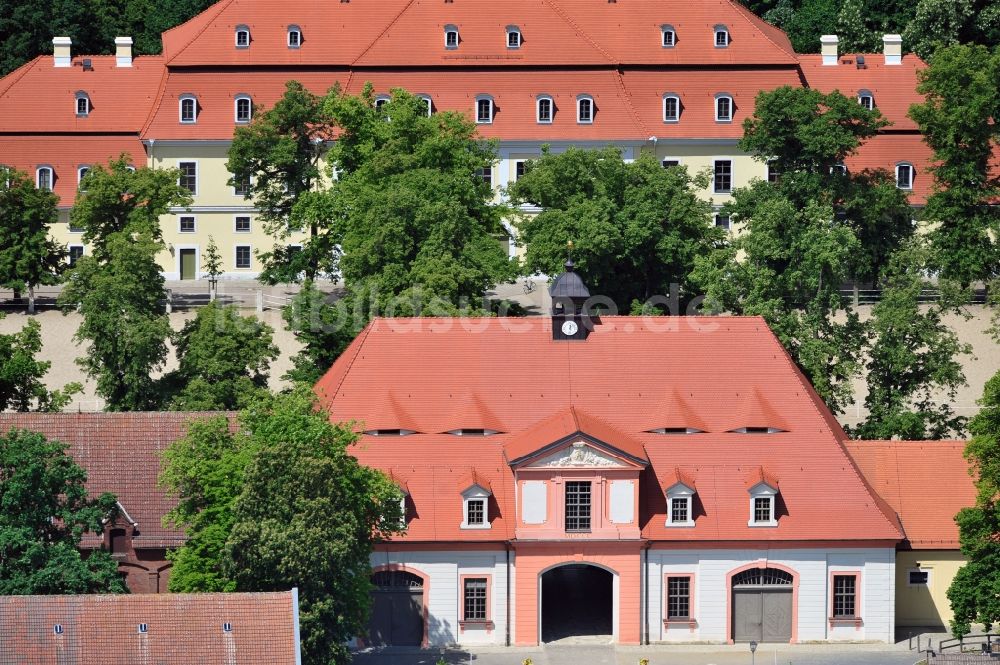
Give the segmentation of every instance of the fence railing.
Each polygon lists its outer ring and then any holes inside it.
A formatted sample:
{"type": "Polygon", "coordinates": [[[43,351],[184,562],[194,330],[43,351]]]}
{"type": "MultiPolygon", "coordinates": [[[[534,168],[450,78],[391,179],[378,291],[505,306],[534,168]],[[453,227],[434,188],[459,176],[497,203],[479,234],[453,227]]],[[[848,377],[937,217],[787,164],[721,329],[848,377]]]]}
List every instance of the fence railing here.
{"type": "Polygon", "coordinates": [[[943,653],[948,650],[952,650],[956,649],[960,652],[966,651],[968,646],[973,651],[977,651],[983,653],[1000,653],[1000,634],[986,633],[988,634],[971,635],[942,640],[938,644],[938,653],[943,653]]]}
{"type": "MultiPolygon", "coordinates": [[[[849,288],[840,290],[841,297],[854,302],[855,306],[876,304],[882,300],[882,289],[860,289],[856,290],[849,288]]],[[[918,298],[920,303],[931,303],[940,301],[942,294],[939,289],[922,289],[918,298]]],[[[970,304],[985,304],[987,295],[985,289],[976,289],[971,293],[970,304]]]]}

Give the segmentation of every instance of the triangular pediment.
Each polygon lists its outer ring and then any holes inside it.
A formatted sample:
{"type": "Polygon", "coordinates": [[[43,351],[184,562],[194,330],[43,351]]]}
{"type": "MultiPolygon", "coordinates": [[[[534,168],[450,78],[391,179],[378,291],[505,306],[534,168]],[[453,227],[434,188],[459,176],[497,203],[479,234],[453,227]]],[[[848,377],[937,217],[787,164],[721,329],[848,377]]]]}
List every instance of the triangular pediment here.
{"type": "Polygon", "coordinates": [[[540,457],[526,465],[525,468],[628,468],[636,466],[610,454],[609,454],[586,442],[580,440],[568,445],[553,453],[540,457]]]}

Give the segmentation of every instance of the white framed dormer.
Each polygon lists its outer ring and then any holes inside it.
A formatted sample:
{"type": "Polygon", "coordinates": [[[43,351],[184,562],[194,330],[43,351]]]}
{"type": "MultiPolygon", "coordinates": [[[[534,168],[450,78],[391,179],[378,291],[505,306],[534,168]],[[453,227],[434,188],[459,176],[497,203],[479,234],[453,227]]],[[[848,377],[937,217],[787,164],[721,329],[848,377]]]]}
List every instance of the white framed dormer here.
{"type": "Polygon", "coordinates": [[[53,167],[49,165],[41,165],[36,168],[36,188],[40,190],[49,191],[53,191],[55,175],[53,167]]]}
{"type": "Polygon", "coordinates": [[[85,118],[89,116],[92,108],[91,101],[87,92],[83,91],[78,91],[74,93],[74,104],[76,117],[81,118],[85,118]]]}
{"type": "Polygon", "coordinates": [[[858,102],[862,107],[868,110],[873,110],[875,107],[875,102],[873,93],[869,90],[863,89],[858,91],[858,97],[857,95],[858,102]]]}
{"type": "Polygon", "coordinates": [[[663,95],[662,107],[663,109],[663,121],[666,123],[675,123],[679,122],[681,111],[681,103],[680,96],[676,93],[668,92],[663,95]]]}
{"type": "Polygon", "coordinates": [[[673,48],[677,42],[677,34],[673,25],[665,24],[660,26],[661,36],[661,46],[664,48],[673,48]]]}
{"type": "Polygon", "coordinates": [[[77,167],[77,172],[78,188],[81,192],[85,192],[87,190],[82,189],[81,185],[85,177],[90,169],[90,165],[81,165],[77,167]]]}
{"type": "Polygon", "coordinates": [[[511,49],[517,49],[521,47],[522,43],[522,34],[520,28],[515,25],[507,25],[505,31],[506,48],[511,49]]]}
{"type": "Polygon", "coordinates": [[[234,120],[236,124],[250,124],[252,117],[252,100],[249,94],[241,93],[235,96],[234,101],[234,120]]]}
{"type": "Polygon", "coordinates": [[[495,110],[494,100],[491,96],[484,94],[476,95],[475,101],[476,103],[475,107],[476,119],[476,124],[492,124],[495,110]]]}
{"type": "Polygon", "coordinates": [[[582,94],[577,96],[577,124],[593,124],[596,113],[596,109],[593,97],[587,94],[582,94]]]}
{"type": "Polygon", "coordinates": [[[426,107],[426,116],[430,118],[433,114],[434,106],[432,97],[428,94],[423,93],[415,95],[423,101],[426,107]]]}
{"type": "Polygon", "coordinates": [[[458,49],[460,42],[460,35],[458,27],[452,24],[444,26],[444,45],[446,49],[451,50],[458,49]]]}
{"type": "Polygon", "coordinates": [[[721,123],[732,123],[735,110],[734,100],[731,94],[723,92],[715,95],[714,103],[715,107],[715,121],[721,123]]]}
{"type": "Polygon", "coordinates": [[[235,47],[239,49],[247,49],[250,45],[251,37],[249,27],[241,24],[236,26],[234,36],[235,47]]]}
{"type": "Polygon", "coordinates": [[[665,525],[669,527],[691,527],[695,525],[693,517],[693,499],[696,489],[679,480],[666,490],[667,512],[665,525]]]}
{"type": "Polygon", "coordinates": [[[915,173],[915,169],[912,163],[906,162],[900,162],[895,165],[896,183],[897,188],[903,190],[912,190],[915,173]]]}
{"type": "Polygon", "coordinates": [[[198,114],[198,101],[195,95],[186,93],[179,96],[179,122],[183,124],[192,124],[196,123],[198,114]]]}
{"type": "Polygon", "coordinates": [[[539,124],[552,124],[554,117],[555,107],[553,98],[550,95],[544,94],[536,97],[536,122],[539,124]]]}
{"type": "Polygon", "coordinates": [[[287,27],[287,33],[286,42],[289,49],[297,49],[301,47],[302,43],[302,29],[297,25],[292,24],[287,27]]]}
{"type": "Polygon", "coordinates": [[[761,481],[749,488],[749,514],[748,527],[777,527],[776,512],[776,504],[778,492],[778,487],[773,487],[765,481],[761,481]]]}
{"type": "Polygon", "coordinates": [[[491,491],[477,484],[473,484],[462,492],[463,506],[463,518],[460,528],[465,529],[491,529],[489,510],[489,499],[491,495],[491,491]]]}
{"type": "Polygon", "coordinates": [[[727,26],[719,24],[721,25],[715,25],[713,29],[713,43],[716,48],[727,48],[730,44],[730,34],[727,26]]]}
{"type": "Polygon", "coordinates": [[[381,95],[376,95],[374,103],[374,108],[378,111],[391,101],[391,96],[384,94],[379,94],[381,95]]]}

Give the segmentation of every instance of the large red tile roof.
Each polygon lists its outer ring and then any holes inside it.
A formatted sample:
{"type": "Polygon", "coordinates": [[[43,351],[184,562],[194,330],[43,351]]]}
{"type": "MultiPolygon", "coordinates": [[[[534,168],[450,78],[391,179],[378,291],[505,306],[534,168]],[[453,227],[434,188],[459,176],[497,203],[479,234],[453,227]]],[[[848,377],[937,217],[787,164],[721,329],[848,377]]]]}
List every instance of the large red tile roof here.
{"type": "MultiPolygon", "coordinates": [[[[161,518],[176,505],[176,499],[168,495],[158,484],[162,453],[170,444],[184,436],[190,421],[220,414],[177,412],[149,412],[145,413],[86,413],[80,414],[0,413],[0,432],[18,429],[34,431],[69,445],[69,454],[88,472],[87,488],[92,496],[107,492],[114,493],[125,510],[138,525],[134,543],[135,549],[146,548],[176,547],[184,543],[183,533],[178,530],[164,527],[161,518]]],[[[84,546],[99,546],[99,539],[89,535],[84,540],[84,546]]]]}
{"type": "Polygon", "coordinates": [[[298,661],[298,637],[294,591],[270,593],[141,594],[131,595],[0,596],[0,662],[29,665],[59,663],[90,665],[121,663],[219,663],[238,662],[242,665],[295,665],[298,661]],[[223,624],[230,624],[231,631],[225,632],[223,624]],[[146,624],[146,632],[140,632],[139,625],[146,624]]]}
{"type": "MultiPolygon", "coordinates": [[[[525,431],[548,430],[547,420],[559,421],[571,407],[641,445],[651,467],[643,472],[642,534],[655,540],[710,541],[898,540],[902,536],[895,516],[872,491],[843,446],[844,433],[761,318],[730,317],[676,318],[606,317],[585,343],[553,342],[548,318],[374,320],[315,388],[334,420],[353,419],[369,410],[371,397],[390,386],[421,432],[441,432],[454,410],[451,395],[461,390],[475,391],[506,426],[505,433],[473,438],[431,433],[396,437],[363,437],[353,451],[362,462],[406,478],[414,511],[404,541],[503,540],[514,536],[513,474],[503,451],[509,441],[526,450],[531,446],[519,440],[525,431]],[[775,529],[748,528],[746,477],[762,467],[780,481],[780,502],[787,508],[775,529]],[[460,530],[462,505],[455,486],[471,467],[487,477],[493,490],[491,530],[460,530]],[[704,434],[648,434],[654,406],[676,389],[705,430],[704,434]],[[665,527],[665,490],[679,475],[696,484],[701,508],[695,527],[681,530],[665,527]],[[743,406],[755,393],[769,405],[784,432],[763,435],[732,433],[739,415],[770,412],[743,406]],[[829,509],[834,496],[838,510],[829,509]]],[[[540,433],[534,448],[553,443],[540,433]]],[[[664,413],[664,427],[673,416],[664,413]]]]}
{"type": "Polygon", "coordinates": [[[975,505],[976,490],[968,462],[963,456],[966,441],[848,441],[847,448],[875,490],[880,493],[901,519],[908,546],[916,550],[958,549],[958,527],[953,518],[961,509],[975,505]]]}
{"type": "Polygon", "coordinates": [[[866,141],[856,153],[845,160],[845,164],[851,172],[856,173],[866,170],[887,170],[894,178],[896,166],[903,161],[915,166],[913,189],[909,196],[910,204],[923,205],[933,190],[933,176],[929,169],[934,162],[932,149],[925,143],[922,135],[915,133],[882,133],[866,141]]]}

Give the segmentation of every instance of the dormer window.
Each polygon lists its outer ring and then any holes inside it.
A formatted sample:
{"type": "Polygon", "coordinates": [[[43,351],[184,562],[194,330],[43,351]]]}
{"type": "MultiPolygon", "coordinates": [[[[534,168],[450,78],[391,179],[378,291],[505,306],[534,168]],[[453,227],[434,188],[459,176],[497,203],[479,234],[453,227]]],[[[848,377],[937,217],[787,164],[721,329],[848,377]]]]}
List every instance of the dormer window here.
{"type": "Polygon", "coordinates": [[[432,98],[428,95],[417,95],[423,101],[426,106],[426,116],[431,117],[433,113],[433,102],[432,98]]]}
{"type": "Polygon", "coordinates": [[[896,165],[896,184],[897,188],[905,190],[913,190],[914,168],[912,164],[903,162],[896,165]]]}
{"type": "Polygon", "coordinates": [[[778,493],[777,480],[769,477],[761,468],[753,473],[749,482],[750,486],[748,490],[750,497],[749,508],[750,512],[748,526],[753,527],[772,527],[777,525],[775,505],[778,493]]]}
{"type": "Polygon", "coordinates": [[[236,27],[235,36],[235,46],[242,49],[250,47],[250,32],[248,27],[244,25],[240,25],[236,27]]]}
{"type": "Polygon", "coordinates": [[[690,427],[664,427],[662,428],[655,428],[647,431],[651,433],[679,435],[689,434],[703,433],[703,430],[690,427]]]}
{"type": "Polygon", "coordinates": [[[506,46],[510,49],[516,49],[521,47],[522,43],[522,37],[520,29],[516,26],[508,26],[506,29],[506,46]]]}
{"type": "Polygon", "coordinates": [[[729,430],[733,433],[756,434],[768,434],[785,432],[785,430],[779,428],[766,426],[748,426],[729,430]]]}
{"type": "Polygon", "coordinates": [[[716,122],[733,122],[734,105],[732,96],[726,93],[716,94],[715,102],[716,122]]]}
{"type": "Polygon", "coordinates": [[[730,36],[727,27],[722,25],[717,25],[714,29],[714,45],[719,48],[724,48],[730,46],[730,36]]]}
{"type": "Polygon", "coordinates": [[[447,433],[456,436],[488,436],[500,433],[496,430],[481,428],[463,428],[448,431],[447,433]]]}
{"type": "Polygon", "coordinates": [[[869,90],[861,90],[858,94],[858,101],[861,106],[867,110],[873,110],[875,107],[874,96],[869,90]]]}
{"type": "Polygon", "coordinates": [[[192,95],[181,95],[179,102],[179,114],[180,122],[187,124],[195,123],[197,119],[197,113],[198,109],[197,98],[192,95]]]}
{"type": "Polygon", "coordinates": [[[52,191],[54,182],[54,170],[49,166],[42,166],[37,168],[36,173],[36,185],[37,189],[45,191],[52,191]]]}
{"type": "Polygon", "coordinates": [[[89,96],[86,92],[80,91],[75,94],[75,113],[77,117],[87,117],[91,110],[91,104],[89,96]]]}
{"type": "Polygon", "coordinates": [[[372,436],[394,437],[411,435],[417,433],[413,430],[405,429],[375,429],[364,431],[364,434],[372,436]]]}
{"type": "Polygon", "coordinates": [[[388,95],[380,95],[376,97],[374,104],[375,111],[381,111],[385,105],[389,103],[391,99],[388,95]]]}
{"type": "Polygon", "coordinates": [[[491,492],[487,482],[475,480],[475,474],[472,479],[463,479],[460,484],[468,486],[462,491],[463,505],[463,520],[459,528],[466,529],[487,529],[491,528],[489,510],[489,499],[491,492]]]}
{"type": "Polygon", "coordinates": [[[493,122],[494,110],[494,103],[491,97],[481,95],[476,98],[476,122],[479,124],[490,124],[493,122]]]}
{"type": "Polygon", "coordinates": [[[539,124],[552,124],[554,113],[554,105],[552,97],[545,95],[538,97],[536,101],[536,119],[539,124]]]}
{"type": "Polygon", "coordinates": [[[663,25],[661,28],[661,43],[663,48],[671,48],[675,46],[677,38],[675,28],[671,25],[663,25]]]}
{"type": "Polygon", "coordinates": [[[678,122],[681,109],[680,99],[678,95],[673,93],[666,93],[663,98],[663,118],[664,122],[678,122]]]}
{"type": "Polygon", "coordinates": [[[302,43],[302,32],[298,25],[292,25],[288,27],[287,36],[287,44],[289,48],[299,48],[302,43]]]}
{"type": "Polygon", "coordinates": [[[695,525],[693,515],[692,505],[695,488],[690,480],[682,480],[678,478],[674,484],[666,490],[667,508],[666,526],[677,527],[691,527],[695,525]]]}
{"type": "Polygon", "coordinates": [[[580,124],[592,124],[594,120],[595,110],[594,99],[588,95],[582,95],[577,99],[578,117],[577,122],[580,124]]]}
{"type": "MultiPolygon", "coordinates": [[[[91,168],[88,166],[81,166],[77,168],[78,178],[78,186],[80,186],[91,168]]],[[[80,187],[81,192],[87,191],[80,187]]]]}
{"type": "Polygon", "coordinates": [[[235,99],[235,122],[238,124],[247,124],[251,121],[252,111],[252,105],[251,98],[247,95],[238,95],[235,99]]]}
{"type": "Polygon", "coordinates": [[[459,36],[459,32],[457,26],[451,25],[447,25],[445,28],[445,49],[458,49],[460,39],[459,36]]]}

